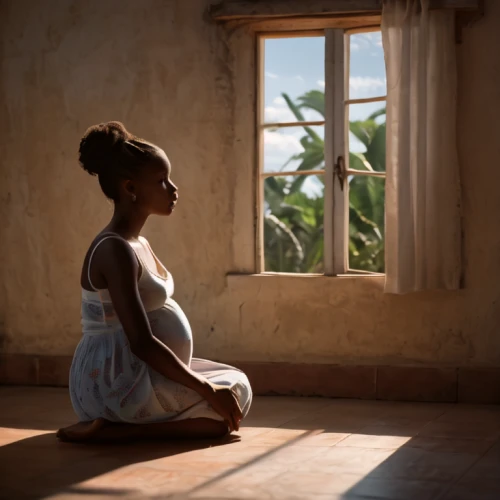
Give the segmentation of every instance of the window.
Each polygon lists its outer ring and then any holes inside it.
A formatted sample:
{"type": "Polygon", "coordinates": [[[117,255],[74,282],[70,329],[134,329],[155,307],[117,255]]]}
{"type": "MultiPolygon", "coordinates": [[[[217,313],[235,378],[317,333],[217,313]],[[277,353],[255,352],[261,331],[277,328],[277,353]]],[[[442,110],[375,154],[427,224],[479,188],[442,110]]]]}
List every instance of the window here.
{"type": "Polygon", "coordinates": [[[259,42],[260,73],[258,122],[259,134],[259,152],[257,263],[259,272],[317,273],[331,275],[351,273],[384,273],[385,113],[385,70],[380,31],[327,29],[303,36],[261,35],[259,42]]]}

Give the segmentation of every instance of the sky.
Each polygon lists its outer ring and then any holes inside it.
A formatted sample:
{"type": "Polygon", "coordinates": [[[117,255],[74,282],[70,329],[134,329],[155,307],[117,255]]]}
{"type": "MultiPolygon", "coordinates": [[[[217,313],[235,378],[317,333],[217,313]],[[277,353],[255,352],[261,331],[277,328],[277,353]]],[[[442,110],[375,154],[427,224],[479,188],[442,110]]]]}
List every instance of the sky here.
{"type": "MultiPolygon", "coordinates": [[[[310,90],[324,90],[325,86],[324,60],[325,56],[324,37],[305,37],[301,38],[267,39],[265,43],[265,89],[264,93],[265,119],[266,123],[296,121],[280,94],[287,93],[293,100],[310,90]]],[[[349,80],[350,84],[349,95],[350,99],[384,96],[386,92],[386,83],[384,59],[380,31],[371,33],[355,34],[350,36],[350,71],[349,80]]],[[[264,132],[264,172],[280,171],[291,156],[304,151],[299,140],[305,135],[302,127],[294,127],[264,132]]],[[[358,120],[367,118],[371,113],[383,107],[383,103],[374,103],[351,105],[349,111],[349,120],[358,120]]],[[[350,136],[350,151],[363,152],[363,145],[350,136]]],[[[320,120],[324,119],[317,112],[304,112],[306,120],[320,120]]],[[[304,190],[309,191],[314,190],[314,182],[311,178],[304,186],[304,190]]],[[[314,127],[320,136],[324,137],[323,127],[314,127]]],[[[285,170],[291,170],[299,164],[292,161],[285,170]]]]}

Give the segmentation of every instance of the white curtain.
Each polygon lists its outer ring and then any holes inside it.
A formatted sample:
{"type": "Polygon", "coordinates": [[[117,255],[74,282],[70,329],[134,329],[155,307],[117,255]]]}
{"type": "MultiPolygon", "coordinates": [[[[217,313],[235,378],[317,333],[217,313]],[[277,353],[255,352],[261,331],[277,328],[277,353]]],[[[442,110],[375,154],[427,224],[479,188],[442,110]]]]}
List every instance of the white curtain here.
{"type": "Polygon", "coordinates": [[[429,10],[429,0],[385,0],[382,13],[382,36],[387,76],[387,120],[386,240],[386,292],[399,294],[422,290],[459,288],[461,272],[461,224],[459,168],[456,145],[456,69],[454,15],[453,10],[429,10]]]}

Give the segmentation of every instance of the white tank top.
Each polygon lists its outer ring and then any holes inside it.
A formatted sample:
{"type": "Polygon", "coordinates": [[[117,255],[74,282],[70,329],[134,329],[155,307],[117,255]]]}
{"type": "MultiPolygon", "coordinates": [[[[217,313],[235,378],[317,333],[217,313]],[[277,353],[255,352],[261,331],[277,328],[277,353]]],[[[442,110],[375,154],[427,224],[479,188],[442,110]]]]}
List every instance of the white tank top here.
{"type": "MultiPolygon", "coordinates": [[[[119,321],[113,306],[108,289],[96,289],[92,284],[90,273],[92,259],[97,248],[102,242],[110,238],[115,238],[126,241],[123,237],[113,233],[104,236],[94,247],[90,255],[88,263],[88,279],[93,291],[82,289],[82,321],[83,333],[95,334],[101,331],[108,331],[108,328],[116,326],[119,321]]],[[[152,250],[146,239],[139,237],[140,245],[151,253],[157,266],[157,271],[150,270],[132,244],[127,242],[132,247],[140,265],[140,275],[138,283],[140,298],[147,313],[154,311],[163,307],[167,301],[174,294],[174,284],[172,276],[161,263],[152,250]]]]}

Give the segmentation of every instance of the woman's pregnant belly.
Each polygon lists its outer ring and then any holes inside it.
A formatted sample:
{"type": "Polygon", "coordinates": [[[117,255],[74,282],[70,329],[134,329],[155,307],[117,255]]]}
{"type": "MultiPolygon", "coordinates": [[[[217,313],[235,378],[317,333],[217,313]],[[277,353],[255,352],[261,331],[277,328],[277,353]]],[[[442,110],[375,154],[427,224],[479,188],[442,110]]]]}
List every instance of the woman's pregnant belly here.
{"type": "Polygon", "coordinates": [[[147,313],[150,323],[153,335],[171,349],[182,362],[189,366],[191,362],[193,348],[192,333],[188,320],[181,308],[173,299],[168,299],[163,307],[154,311],[147,313]]]}

